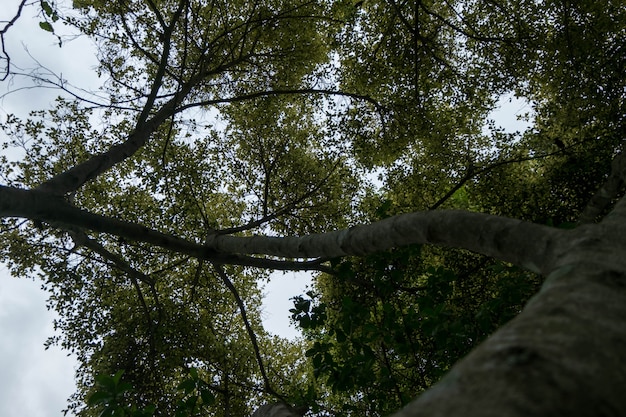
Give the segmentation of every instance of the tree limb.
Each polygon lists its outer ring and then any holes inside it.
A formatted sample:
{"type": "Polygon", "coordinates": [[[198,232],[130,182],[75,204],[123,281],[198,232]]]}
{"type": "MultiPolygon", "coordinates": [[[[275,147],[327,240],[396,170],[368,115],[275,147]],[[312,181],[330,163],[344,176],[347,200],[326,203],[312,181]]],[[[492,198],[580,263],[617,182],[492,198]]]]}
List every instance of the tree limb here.
{"type": "Polygon", "coordinates": [[[213,264],[213,266],[216,271],[225,285],[234,297],[240,311],[241,316],[253,347],[255,355],[264,383],[265,390],[278,398],[283,398],[272,388],[264,366],[255,332],[252,328],[248,319],[244,303],[239,294],[236,288],[232,282],[228,277],[221,266],[213,264]]]}
{"type": "Polygon", "coordinates": [[[321,259],[353,255],[359,256],[411,244],[434,244],[465,249],[518,265],[535,272],[546,272],[553,264],[555,239],[567,231],[498,216],[457,210],[443,210],[402,214],[374,223],[326,233],[289,237],[273,237],[261,236],[239,237],[214,234],[207,236],[206,244],[199,244],[137,224],[92,213],[75,207],[61,197],[36,190],[25,190],[0,185],[0,217],[22,217],[49,223],[56,227],[68,229],[80,228],[115,235],[129,240],[150,243],[165,249],[222,264],[232,264],[277,269],[305,269],[330,270],[320,265],[321,259]],[[245,256],[258,254],[286,258],[321,258],[316,261],[306,262],[291,262],[245,256]]]}
{"type": "Polygon", "coordinates": [[[5,81],[10,74],[10,57],[8,53],[5,48],[5,39],[4,37],[10,27],[14,25],[21,15],[23,9],[26,4],[26,0],[22,0],[18,7],[17,11],[13,18],[7,22],[5,26],[0,30],[0,46],[2,54],[0,58],[6,61],[6,67],[4,75],[0,79],[0,81],[5,81]]]}
{"type": "Polygon", "coordinates": [[[623,154],[619,154],[613,159],[611,172],[604,184],[600,187],[596,193],[590,200],[580,216],[578,223],[585,224],[594,222],[601,213],[617,196],[623,187],[626,179],[626,156],[623,154]]]}

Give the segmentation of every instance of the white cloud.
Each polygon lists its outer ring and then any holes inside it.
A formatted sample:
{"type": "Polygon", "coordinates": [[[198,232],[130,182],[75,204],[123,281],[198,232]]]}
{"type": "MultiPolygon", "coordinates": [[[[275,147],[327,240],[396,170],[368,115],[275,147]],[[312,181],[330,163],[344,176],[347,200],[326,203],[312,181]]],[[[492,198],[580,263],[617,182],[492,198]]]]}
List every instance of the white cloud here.
{"type": "Polygon", "coordinates": [[[61,412],[66,406],[66,400],[74,391],[74,372],[76,361],[57,348],[45,349],[43,344],[47,338],[53,334],[52,323],[55,316],[45,308],[46,294],[39,288],[39,283],[25,278],[17,279],[10,276],[3,266],[0,271],[0,348],[0,416],[5,417],[45,417],[62,416],[61,412]]]}
{"type": "MultiPolygon", "coordinates": [[[[0,417],[53,417],[62,416],[62,410],[67,408],[67,398],[75,391],[74,378],[76,360],[58,347],[44,348],[44,341],[54,333],[52,323],[56,315],[45,308],[46,293],[40,289],[40,284],[28,279],[11,277],[4,265],[0,268],[0,417]]],[[[95,54],[88,40],[82,37],[59,48],[56,38],[38,27],[37,7],[26,7],[18,21],[5,33],[5,48],[11,58],[12,71],[30,73],[39,63],[77,86],[95,89],[98,80],[92,69],[96,63],[95,54]]],[[[22,77],[10,77],[0,85],[0,119],[4,119],[8,113],[24,118],[32,110],[46,109],[61,92],[56,89],[39,88],[35,89],[25,88],[33,85],[32,81],[22,77]]],[[[12,1],[0,8],[0,19],[5,21],[13,17],[19,2],[12,1]]],[[[55,30],[65,30],[61,25],[55,25],[55,30]]]]}
{"type": "Polygon", "coordinates": [[[303,294],[307,291],[307,286],[310,286],[312,280],[310,272],[272,272],[270,282],[266,284],[264,289],[263,312],[263,323],[266,330],[273,334],[292,339],[300,335],[300,331],[290,324],[290,316],[289,309],[293,308],[292,297],[303,294]]]}

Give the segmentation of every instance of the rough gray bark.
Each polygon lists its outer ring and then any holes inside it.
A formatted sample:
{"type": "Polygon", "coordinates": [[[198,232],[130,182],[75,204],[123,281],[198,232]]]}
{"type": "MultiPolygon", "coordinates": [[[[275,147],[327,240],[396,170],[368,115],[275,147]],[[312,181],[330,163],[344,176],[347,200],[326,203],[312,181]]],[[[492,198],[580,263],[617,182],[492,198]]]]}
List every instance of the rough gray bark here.
{"type": "Polygon", "coordinates": [[[578,231],[568,245],[564,245],[557,255],[557,260],[541,291],[532,299],[520,315],[497,332],[458,364],[446,377],[430,390],[393,417],[429,416],[626,416],[626,331],[626,247],[625,242],[626,230],[609,225],[597,225],[578,231]]]}
{"type": "Polygon", "coordinates": [[[626,155],[622,154],[618,154],[614,159],[612,163],[612,169],[608,178],[591,199],[579,219],[579,224],[593,223],[601,213],[619,194],[624,185],[623,173],[626,172],[626,155]]]}

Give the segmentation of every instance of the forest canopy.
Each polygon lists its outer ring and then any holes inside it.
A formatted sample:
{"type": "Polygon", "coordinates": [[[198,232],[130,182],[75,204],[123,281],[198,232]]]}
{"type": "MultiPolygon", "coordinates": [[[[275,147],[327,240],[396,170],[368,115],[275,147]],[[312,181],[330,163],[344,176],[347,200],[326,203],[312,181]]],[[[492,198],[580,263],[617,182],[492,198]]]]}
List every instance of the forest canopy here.
{"type": "Polygon", "coordinates": [[[33,87],[58,88],[59,97],[46,109],[34,109],[27,118],[10,115],[0,122],[3,153],[0,157],[0,258],[15,276],[37,276],[50,295],[48,304],[60,315],[48,344],[57,344],[78,356],[77,389],[67,408],[82,417],[116,412],[131,415],[245,416],[266,403],[281,401],[311,416],[382,416],[392,414],[431,387],[458,361],[521,311],[561,258],[551,252],[560,233],[603,218],[612,208],[624,181],[617,179],[625,131],[626,8],[621,0],[539,1],[499,0],[327,0],[130,0],[12,1],[16,16],[1,28],[4,82],[31,80],[33,87]],[[63,48],[77,33],[92,40],[100,89],[88,93],[50,72],[20,72],[4,42],[26,7],[38,10],[39,27],[63,48]],[[307,294],[294,294],[291,318],[303,334],[294,341],[264,331],[261,316],[262,290],[272,271],[309,271],[314,281],[307,294]],[[526,102],[527,112],[518,115],[526,130],[510,132],[491,120],[503,97],[526,102]],[[615,194],[595,194],[608,185],[615,184],[615,194]],[[504,237],[496,233],[500,224],[512,231],[504,237]]]}

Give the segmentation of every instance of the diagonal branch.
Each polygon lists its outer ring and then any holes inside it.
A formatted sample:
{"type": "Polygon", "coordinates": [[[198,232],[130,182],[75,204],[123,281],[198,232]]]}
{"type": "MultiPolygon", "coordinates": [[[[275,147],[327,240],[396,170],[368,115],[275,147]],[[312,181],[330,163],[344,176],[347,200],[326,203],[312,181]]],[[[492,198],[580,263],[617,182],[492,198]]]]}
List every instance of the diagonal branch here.
{"type": "Polygon", "coordinates": [[[150,119],[136,129],[125,142],[114,146],[104,153],[94,156],[86,161],[71,168],[38,185],[37,190],[58,195],[63,195],[76,190],[89,181],[95,178],[104,172],[133,155],[146,143],[152,133],[166,120],[176,112],[176,107],[191,90],[191,86],[187,86],[183,90],[175,95],[150,119]]]}
{"type": "Polygon", "coordinates": [[[5,40],[4,36],[7,32],[9,28],[15,24],[15,23],[20,17],[23,9],[26,4],[26,0],[22,0],[18,7],[18,9],[16,13],[11,20],[9,20],[6,24],[0,31],[0,44],[1,54],[0,59],[4,59],[6,62],[6,68],[5,73],[0,79],[0,81],[5,81],[10,74],[10,65],[11,61],[8,53],[5,48],[5,40]]]}
{"type": "Polygon", "coordinates": [[[163,46],[163,51],[161,56],[161,60],[157,69],[154,80],[152,84],[152,90],[137,121],[137,125],[136,130],[140,130],[152,110],[159,91],[162,87],[163,79],[167,69],[172,43],[171,39],[176,25],[185,7],[186,2],[185,0],[181,0],[172,18],[169,26],[165,28],[163,46]]]}
{"type": "Polygon", "coordinates": [[[470,180],[483,174],[488,173],[498,167],[510,164],[542,159],[561,154],[560,151],[553,152],[525,157],[522,157],[508,159],[492,162],[481,168],[474,166],[471,161],[464,176],[443,196],[427,209],[432,210],[439,208],[442,205],[470,180]]]}
{"type": "Polygon", "coordinates": [[[264,366],[255,332],[252,328],[248,319],[244,303],[239,294],[236,288],[232,282],[228,277],[220,265],[214,265],[214,268],[223,282],[232,294],[237,304],[248,335],[252,344],[258,366],[264,382],[264,387],[267,392],[275,396],[280,398],[276,391],[272,388],[264,366]]]}
{"type": "Polygon", "coordinates": [[[554,262],[553,255],[556,238],[567,231],[508,218],[459,210],[436,210],[438,211],[418,212],[398,215],[371,224],[355,226],[348,229],[319,234],[314,234],[297,237],[270,237],[262,236],[242,237],[213,235],[209,237],[208,246],[221,253],[259,254],[292,258],[359,256],[413,244],[432,244],[465,249],[518,265],[535,272],[545,272],[554,262]]]}
{"type": "Polygon", "coordinates": [[[378,101],[367,95],[360,94],[327,89],[303,88],[301,89],[279,89],[268,91],[262,91],[239,95],[232,97],[212,99],[187,104],[178,108],[178,112],[185,110],[189,108],[237,102],[263,97],[286,95],[319,94],[341,96],[363,101],[372,104],[382,116],[384,108],[378,101]]]}
{"type": "Polygon", "coordinates": [[[568,231],[508,218],[459,210],[441,210],[403,214],[388,218],[378,222],[326,233],[287,237],[272,237],[262,236],[240,237],[213,234],[208,236],[205,244],[196,243],[140,225],[88,212],[73,206],[61,197],[35,190],[29,191],[0,185],[0,217],[22,217],[49,223],[58,228],[72,230],[76,228],[106,233],[134,241],[149,243],[176,252],[211,261],[218,264],[232,264],[273,269],[311,269],[331,271],[320,264],[324,259],[354,255],[358,256],[413,244],[432,244],[465,249],[518,265],[535,272],[545,272],[553,265],[556,240],[568,231]],[[247,256],[260,254],[275,257],[290,258],[319,259],[307,262],[280,261],[247,256]]]}
{"type": "Polygon", "coordinates": [[[83,232],[78,232],[74,231],[69,233],[72,237],[76,246],[82,246],[91,250],[110,262],[118,269],[128,274],[133,280],[140,281],[150,286],[154,286],[154,279],[140,272],[133,268],[120,256],[111,252],[98,242],[95,240],[90,238],[83,232]]]}
{"type": "Polygon", "coordinates": [[[298,204],[315,195],[331,176],[340,162],[337,162],[326,176],[311,189],[296,199],[284,205],[275,211],[255,220],[253,220],[243,225],[226,229],[221,229],[216,231],[217,234],[224,235],[231,234],[253,229],[279,217],[285,214],[289,214],[290,211],[297,208],[298,204]]]}
{"type": "Polygon", "coordinates": [[[90,238],[82,231],[70,231],[70,235],[74,241],[76,246],[81,246],[91,250],[110,262],[118,269],[127,274],[136,292],[148,324],[148,339],[150,355],[153,359],[155,354],[155,329],[157,325],[152,317],[139,282],[140,281],[148,285],[157,309],[157,313],[160,323],[163,313],[159,298],[155,286],[155,281],[150,277],[133,268],[129,263],[120,256],[110,251],[98,242],[90,238]]]}
{"type": "Polygon", "coordinates": [[[129,241],[135,241],[149,243],[173,252],[189,255],[195,258],[208,260],[220,264],[229,264],[279,270],[315,270],[332,273],[329,267],[322,265],[325,259],[321,259],[299,262],[253,257],[236,254],[219,253],[213,248],[148,228],[139,224],[124,221],[88,212],[72,205],[60,196],[36,190],[25,190],[12,187],[0,186],[0,217],[20,217],[47,223],[61,230],[76,230],[76,228],[105,233],[124,238],[129,241]]]}
{"type": "Polygon", "coordinates": [[[623,153],[617,155],[613,160],[611,166],[611,172],[604,184],[600,187],[596,193],[590,200],[580,216],[578,223],[585,224],[594,222],[601,213],[617,196],[622,189],[624,185],[626,177],[626,157],[623,153]]]}

